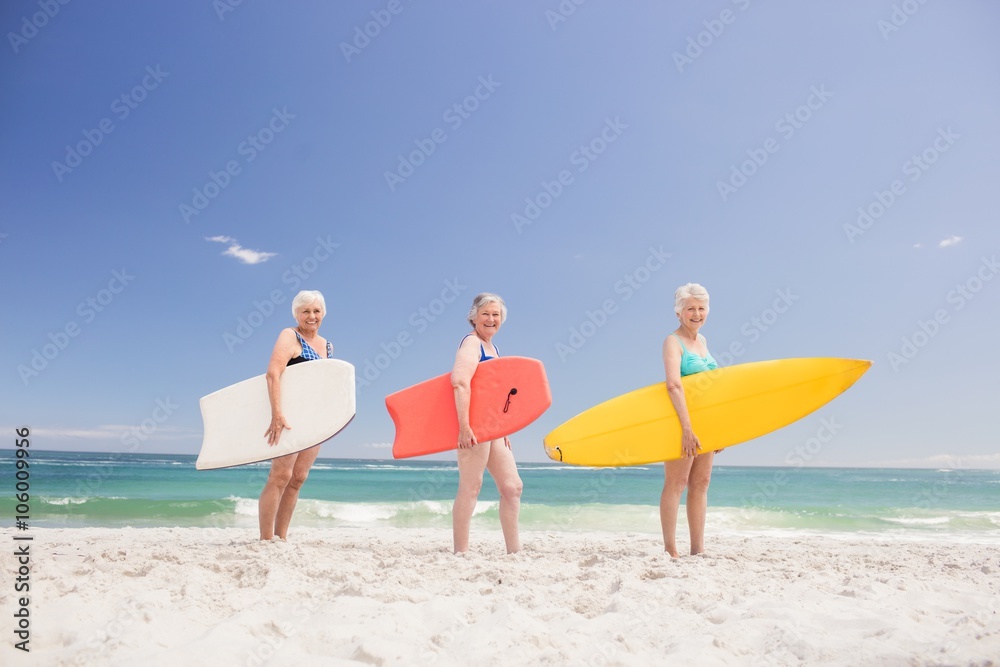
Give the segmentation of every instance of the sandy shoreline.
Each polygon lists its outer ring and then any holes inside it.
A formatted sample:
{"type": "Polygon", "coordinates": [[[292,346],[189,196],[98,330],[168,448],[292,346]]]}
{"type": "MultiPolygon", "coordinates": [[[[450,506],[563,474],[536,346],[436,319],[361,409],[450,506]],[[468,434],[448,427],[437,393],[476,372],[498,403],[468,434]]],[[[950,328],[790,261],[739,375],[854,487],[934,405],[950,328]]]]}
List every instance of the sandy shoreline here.
{"type": "MultiPolygon", "coordinates": [[[[500,532],[473,532],[472,553],[459,558],[450,553],[450,530],[300,528],[288,544],[260,544],[244,529],[173,528],[123,529],[33,529],[31,533],[30,656],[13,648],[17,598],[12,577],[6,577],[0,600],[8,627],[0,653],[2,664],[63,665],[336,665],[493,664],[501,655],[507,665],[792,664],[877,665],[981,665],[1000,657],[1000,556],[995,546],[854,539],[709,536],[709,555],[670,560],[656,535],[524,532],[525,551],[513,556],[503,555],[500,532]]],[[[0,558],[4,573],[18,572],[12,548],[0,558]]]]}

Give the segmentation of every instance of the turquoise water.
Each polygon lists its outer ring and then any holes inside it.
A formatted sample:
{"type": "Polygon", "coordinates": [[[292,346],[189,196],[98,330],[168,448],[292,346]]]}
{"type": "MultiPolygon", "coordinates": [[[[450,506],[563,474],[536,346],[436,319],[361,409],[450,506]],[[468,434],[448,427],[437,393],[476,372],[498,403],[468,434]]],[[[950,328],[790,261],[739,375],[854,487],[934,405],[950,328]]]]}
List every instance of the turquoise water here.
{"type": "MultiPolygon", "coordinates": [[[[710,490],[709,530],[751,534],[782,532],[876,535],[1000,543],[1000,471],[962,470],[731,467],[716,465],[710,490]]],[[[43,452],[35,450],[30,458],[30,526],[43,527],[114,526],[256,526],[256,501],[267,475],[267,463],[217,471],[195,471],[195,456],[43,452]]],[[[295,519],[295,525],[450,527],[450,511],[458,476],[454,462],[319,459],[304,486],[295,519]]],[[[549,463],[527,463],[518,465],[524,484],[521,523],[524,530],[555,530],[659,533],[658,503],[662,482],[662,465],[612,469],[579,468],[549,463]]],[[[14,452],[0,452],[0,478],[8,488],[0,491],[0,515],[12,525],[16,514],[14,452]]],[[[499,526],[496,490],[487,476],[473,526],[499,526]]]]}

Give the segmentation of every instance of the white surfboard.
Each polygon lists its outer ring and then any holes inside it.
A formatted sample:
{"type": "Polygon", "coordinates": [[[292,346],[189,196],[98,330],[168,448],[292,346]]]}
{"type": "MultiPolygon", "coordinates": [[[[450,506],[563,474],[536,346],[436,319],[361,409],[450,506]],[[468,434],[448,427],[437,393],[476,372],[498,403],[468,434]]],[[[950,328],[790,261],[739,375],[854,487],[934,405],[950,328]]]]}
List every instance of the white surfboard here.
{"type": "Polygon", "coordinates": [[[204,427],[203,443],[195,467],[200,470],[223,468],[258,462],[301,451],[327,440],[345,427],[353,418],[356,412],[355,369],[350,363],[336,359],[322,359],[296,364],[285,369],[281,379],[282,410],[291,429],[283,432],[277,444],[269,446],[264,434],[271,420],[270,406],[265,375],[260,375],[216,391],[199,399],[204,427]]]}

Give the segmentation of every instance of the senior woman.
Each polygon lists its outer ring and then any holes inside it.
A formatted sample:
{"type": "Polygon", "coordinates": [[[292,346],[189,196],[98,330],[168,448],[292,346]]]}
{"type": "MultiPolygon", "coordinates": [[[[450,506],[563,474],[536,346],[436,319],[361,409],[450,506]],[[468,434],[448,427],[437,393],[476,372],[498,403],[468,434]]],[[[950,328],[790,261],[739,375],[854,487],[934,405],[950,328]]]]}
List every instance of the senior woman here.
{"type": "Polygon", "coordinates": [[[453,507],[453,533],[455,553],[468,552],[470,524],[482,484],[484,469],[489,471],[500,493],[499,515],[508,554],[520,551],[518,524],[522,486],[508,437],[480,443],[470,425],[469,418],[472,379],[480,363],[499,357],[499,352],[492,341],[507,316],[507,309],[501,297],[491,293],[481,293],[475,297],[467,318],[473,329],[462,341],[457,352],[451,376],[459,424],[457,460],[459,472],[459,485],[453,507]]]}
{"type": "MultiPolygon", "coordinates": [[[[319,335],[319,328],[326,313],[325,299],[319,291],[302,290],[292,300],[292,312],[297,324],[280,332],[272,352],[266,374],[266,379],[271,409],[271,421],[264,434],[271,447],[277,444],[283,430],[293,428],[285,421],[281,404],[281,376],[287,366],[307,361],[332,358],[333,345],[319,335]]],[[[287,532],[300,490],[319,452],[320,445],[299,452],[272,459],[269,476],[259,499],[259,515],[260,539],[269,541],[276,537],[282,540],[287,539],[287,532]]]]}
{"type": "Polygon", "coordinates": [[[692,428],[681,380],[683,376],[717,368],[718,365],[709,352],[706,339],[699,332],[707,318],[709,310],[709,294],[705,288],[695,283],[689,283],[678,288],[675,293],[675,312],[679,321],[679,327],[665,339],[662,350],[668,394],[681,424],[683,458],[665,462],[665,480],[660,502],[660,518],[666,552],[675,558],[679,556],[676,541],[676,524],[681,496],[687,488],[686,509],[690,532],[690,554],[695,555],[703,552],[708,490],[715,452],[702,453],[699,440],[692,428]]]}

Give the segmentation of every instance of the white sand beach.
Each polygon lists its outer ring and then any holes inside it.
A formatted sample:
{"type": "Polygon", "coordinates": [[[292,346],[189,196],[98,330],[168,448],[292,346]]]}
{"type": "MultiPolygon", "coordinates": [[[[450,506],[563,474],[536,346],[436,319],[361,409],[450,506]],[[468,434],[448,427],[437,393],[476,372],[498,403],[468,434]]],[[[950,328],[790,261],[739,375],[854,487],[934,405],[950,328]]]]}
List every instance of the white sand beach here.
{"type": "Polygon", "coordinates": [[[523,532],[524,552],[504,556],[500,532],[473,532],[471,553],[459,557],[450,553],[450,530],[297,528],[288,543],[259,543],[244,529],[179,528],[121,529],[32,529],[29,655],[14,648],[12,615],[18,603],[11,575],[18,567],[11,548],[0,559],[6,580],[0,598],[9,629],[0,651],[3,665],[383,665],[940,665],[991,665],[1000,658],[1000,554],[995,546],[936,542],[895,542],[861,538],[708,536],[709,554],[672,560],[663,553],[658,535],[635,534],[523,532]]]}

